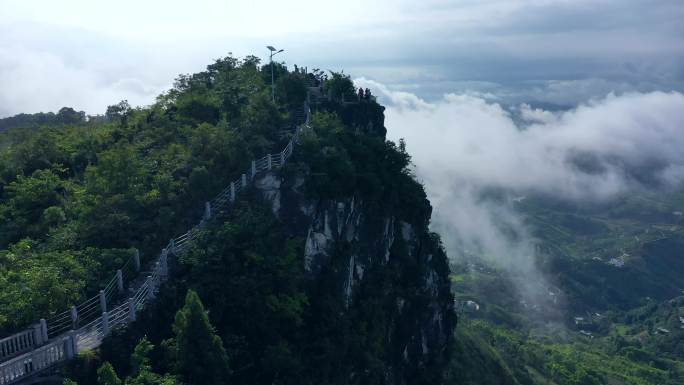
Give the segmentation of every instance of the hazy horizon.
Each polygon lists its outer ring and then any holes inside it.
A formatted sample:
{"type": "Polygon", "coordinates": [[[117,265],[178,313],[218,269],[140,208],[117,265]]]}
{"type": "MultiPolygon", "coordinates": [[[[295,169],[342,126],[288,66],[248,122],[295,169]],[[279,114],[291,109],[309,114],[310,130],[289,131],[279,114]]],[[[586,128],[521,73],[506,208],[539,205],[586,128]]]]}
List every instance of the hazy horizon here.
{"type": "Polygon", "coordinates": [[[512,203],[483,199],[483,192],[493,188],[504,190],[510,197],[536,193],[550,194],[568,200],[594,202],[641,189],[680,188],[684,180],[684,158],[681,154],[684,94],[684,3],[674,0],[656,2],[611,0],[591,1],[471,1],[383,2],[368,4],[357,0],[326,7],[307,0],[285,4],[271,3],[270,13],[259,12],[265,7],[252,3],[229,6],[215,0],[184,7],[182,2],[146,3],[133,7],[130,1],[108,10],[83,0],[57,4],[36,1],[0,5],[0,85],[0,117],[23,112],[54,111],[65,105],[94,114],[102,114],[107,106],[126,98],[132,105],[147,105],[172,84],[177,74],[196,72],[229,52],[240,58],[252,53],[267,61],[266,44],[286,50],[275,58],[284,63],[336,71],[344,70],[360,86],[371,88],[386,107],[388,139],[405,138],[419,176],[435,208],[432,227],[441,233],[452,259],[464,247],[476,249],[506,265],[522,266],[538,277],[533,261],[535,242],[512,203]],[[648,166],[654,185],[645,185],[639,175],[648,166]],[[518,235],[511,241],[506,228],[517,228],[518,235]],[[588,159],[595,167],[588,171],[579,165],[588,159]]]}
{"type": "Polygon", "coordinates": [[[93,114],[103,113],[106,107],[126,98],[132,105],[147,105],[172,84],[177,74],[198,72],[215,59],[232,52],[237,57],[253,54],[267,61],[266,44],[286,50],[275,58],[288,64],[335,70],[383,84],[392,92],[405,91],[429,101],[440,100],[445,93],[469,94],[506,104],[532,103],[567,109],[593,98],[601,98],[612,92],[684,91],[684,5],[678,1],[561,1],[529,0],[513,2],[501,0],[479,1],[366,2],[350,1],[321,4],[311,1],[229,4],[216,1],[199,1],[189,6],[180,1],[138,3],[126,0],[108,8],[80,0],[55,3],[47,1],[3,2],[0,9],[0,118],[23,112],[55,111],[64,105],[93,114]]]}

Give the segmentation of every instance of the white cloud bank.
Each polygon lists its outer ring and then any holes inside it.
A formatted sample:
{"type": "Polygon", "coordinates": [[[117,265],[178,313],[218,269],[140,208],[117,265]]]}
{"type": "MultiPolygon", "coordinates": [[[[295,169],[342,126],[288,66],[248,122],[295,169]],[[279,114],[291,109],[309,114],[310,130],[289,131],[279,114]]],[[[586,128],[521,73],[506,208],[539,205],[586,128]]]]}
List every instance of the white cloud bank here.
{"type": "Polygon", "coordinates": [[[436,103],[428,103],[409,93],[394,93],[374,82],[362,79],[356,83],[372,88],[388,106],[385,116],[389,139],[405,138],[419,178],[423,181],[434,208],[432,228],[440,233],[451,258],[456,257],[464,250],[470,250],[524,272],[536,272],[533,260],[535,240],[530,237],[521,217],[513,208],[513,198],[529,194],[547,194],[574,201],[600,201],[637,189],[681,187],[684,176],[684,95],[674,92],[631,93],[597,99],[565,112],[552,113],[522,105],[519,110],[523,126],[517,125],[509,112],[497,104],[475,96],[448,94],[436,103]],[[505,201],[488,199],[482,193],[493,190],[507,192],[509,199],[505,201]]]}
{"type": "Polygon", "coordinates": [[[231,51],[239,57],[251,53],[267,58],[266,44],[286,49],[277,59],[311,68],[331,69],[373,78],[394,86],[416,85],[412,90],[432,101],[446,91],[476,89],[482,94],[495,94],[503,103],[540,102],[566,106],[614,91],[684,90],[684,3],[680,0],[659,0],[657,6],[646,0],[486,0],[427,0],[329,1],[324,8],[314,0],[243,2],[201,0],[191,3],[179,0],[120,0],[115,4],[85,0],[0,1],[0,118],[19,113],[30,113],[68,106],[94,114],[105,110],[106,106],[127,98],[133,105],[153,103],[157,92],[170,85],[179,73],[195,72],[231,51]]]}
{"type": "Polygon", "coordinates": [[[608,96],[557,114],[521,105],[521,117],[530,124],[523,127],[517,126],[510,113],[498,105],[473,96],[449,94],[437,103],[414,102],[409,98],[389,99],[395,104],[387,109],[387,123],[391,139],[406,138],[420,176],[425,179],[433,193],[445,178],[461,185],[480,188],[500,188],[521,193],[529,191],[547,193],[567,198],[605,198],[642,184],[644,180],[671,185],[679,183],[684,160],[684,94],[653,92],[608,96]]]}
{"type": "Polygon", "coordinates": [[[111,81],[101,70],[79,66],[68,63],[61,57],[45,51],[28,50],[21,48],[7,49],[0,46],[0,57],[4,58],[0,63],[0,118],[22,112],[54,112],[67,105],[78,110],[82,109],[91,114],[104,113],[105,107],[126,98],[134,105],[147,104],[154,100],[154,97],[162,91],[162,87],[151,87],[142,80],[135,78],[119,78],[111,81]]]}

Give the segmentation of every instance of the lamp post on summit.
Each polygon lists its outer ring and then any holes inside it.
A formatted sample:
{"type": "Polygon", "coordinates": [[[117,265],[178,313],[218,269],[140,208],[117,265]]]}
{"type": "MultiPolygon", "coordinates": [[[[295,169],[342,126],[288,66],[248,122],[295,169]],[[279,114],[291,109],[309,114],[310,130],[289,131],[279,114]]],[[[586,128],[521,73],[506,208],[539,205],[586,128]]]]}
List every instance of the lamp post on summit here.
{"type": "Polygon", "coordinates": [[[284,49],[277,50],[272,46],[267,46],[270,52],[270,61],[272,80],[272,100],[274,103],[275,99],[275,90],[274,77],[273,56],[274,56],[279,53],[284,51],[284,49]]]}

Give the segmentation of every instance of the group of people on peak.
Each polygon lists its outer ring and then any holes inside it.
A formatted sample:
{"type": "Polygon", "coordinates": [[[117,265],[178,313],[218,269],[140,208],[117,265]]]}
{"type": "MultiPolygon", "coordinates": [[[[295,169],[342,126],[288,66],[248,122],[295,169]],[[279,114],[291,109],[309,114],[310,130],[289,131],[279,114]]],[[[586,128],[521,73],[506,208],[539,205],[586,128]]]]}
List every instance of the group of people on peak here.
{"type": "Polygon", "coordinates": [[[365,88],[365,92],[363,88],[359,88],[358,91],[358,99],[361,100],[370,100],[372,95],[371,94],[371,90],[370,92],[369,88],[365,88]]]}

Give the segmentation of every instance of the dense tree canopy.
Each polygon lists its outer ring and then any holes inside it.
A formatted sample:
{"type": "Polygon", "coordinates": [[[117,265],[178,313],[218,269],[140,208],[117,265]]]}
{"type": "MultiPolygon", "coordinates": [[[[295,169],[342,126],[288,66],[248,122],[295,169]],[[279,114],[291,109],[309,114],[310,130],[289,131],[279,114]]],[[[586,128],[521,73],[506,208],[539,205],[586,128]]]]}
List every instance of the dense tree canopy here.
{"type": "Polygon", "coordinates": [[[65,106],[57,114],[18,117],[9,123],[10,128],[0,135],[0,281],[4,284],[0,299],[0,331],[18,328],[38,318],[63,309],[100,289],[99,278],[112,272],[122,260],[131,255],[132,246],[141,249],[143,256],[155,253],[160,245],[195,221],[205,199],[219,191],[255,158],[268,151],[281,141],[277,133],[287,117],[288,91],[278,104],[270,101],[270,89],[264,81],[256,58],[237,59],[229,56],[218,60],[201,73],[180,76],[171,90],[159,97],[156,103],[147,108],[133,108],[125,101],[108,107],[105,122],[84,122],[83,114],[65,106]],[[52,294],[40,300],[47,290],[52,294]]]}
{"type": "Polygon", "coordinates": [[[187,383],[194,384],[219,385],[228,383],[229,366],[228,357],[220,337],[216,333],[209,320],[208,315],[196,292],[190,290],[187,294],[184,306],[177,312],[173,328],[175,336],[172,345],[175,349],[174,355],[176,359],[176,371],[187,383]]]}
{"type": "MultiPolygon", "coordinates": [[[[333,72],[331,79],[276,64],[276,102],[270,95],[270,68],[251,56],[241,60],[229,56],[216,61],[200,73],[179,76],[173,87],[148,108],[133,108],[124,101],[108,107],[105,121],[15,129],[0,135],[0,249],[0,331],[16,330],[45,315],[54,314],[97,292],[117,268],[138,248],[145,264],[171,238],[198,221],[204,201],[216,194],[250,165],[250,160],[281,149],[289,138],[293,114],[300,113],[309,86],[322,85],[322,94],[336,95],[333,102],[314,106],[313,132],[303,136],[286,174],[307,168],[312,176],[302,187],[309,197],[331,200],[360,193],[375,216],[390,215],[426,227],[431,209],[421,185],[413,180],[405,148],[385,140],[381,107],[368,101],[363,109],[347,108],[337,100],[355,93],[350,77],[333,72]],[[372,120],[378,131],[365,129],[372,120]]],[[[355,376],[355,383],[382,384],[390,367],[386,339],[393,297],[387,297],[388,289],[400,283],[406,296],[421,283],[421,269],[404,254],[396,254],[413,269],[398,281],[389,272],[360,289],[359,304],[352,312],[346,308],[338,288],[330,283],[314,284],[305,274],[302,262],[304,238],[289,237],[267,203],[254,194],[246,194],[222,220],[210,222],[192,250],[174,265],[174,278],[132,326],[106,340],[98,355],[85,357],[70,373],[79,383],[122,384],[308,384],[348,382],[351,371],[364,369],[355,376]]],[[[415,374],[416,384],[439,378],[438,370],[429,377],[415,374]]],[[[337,274],[335,265],[328,274],[337,274]]]]}

